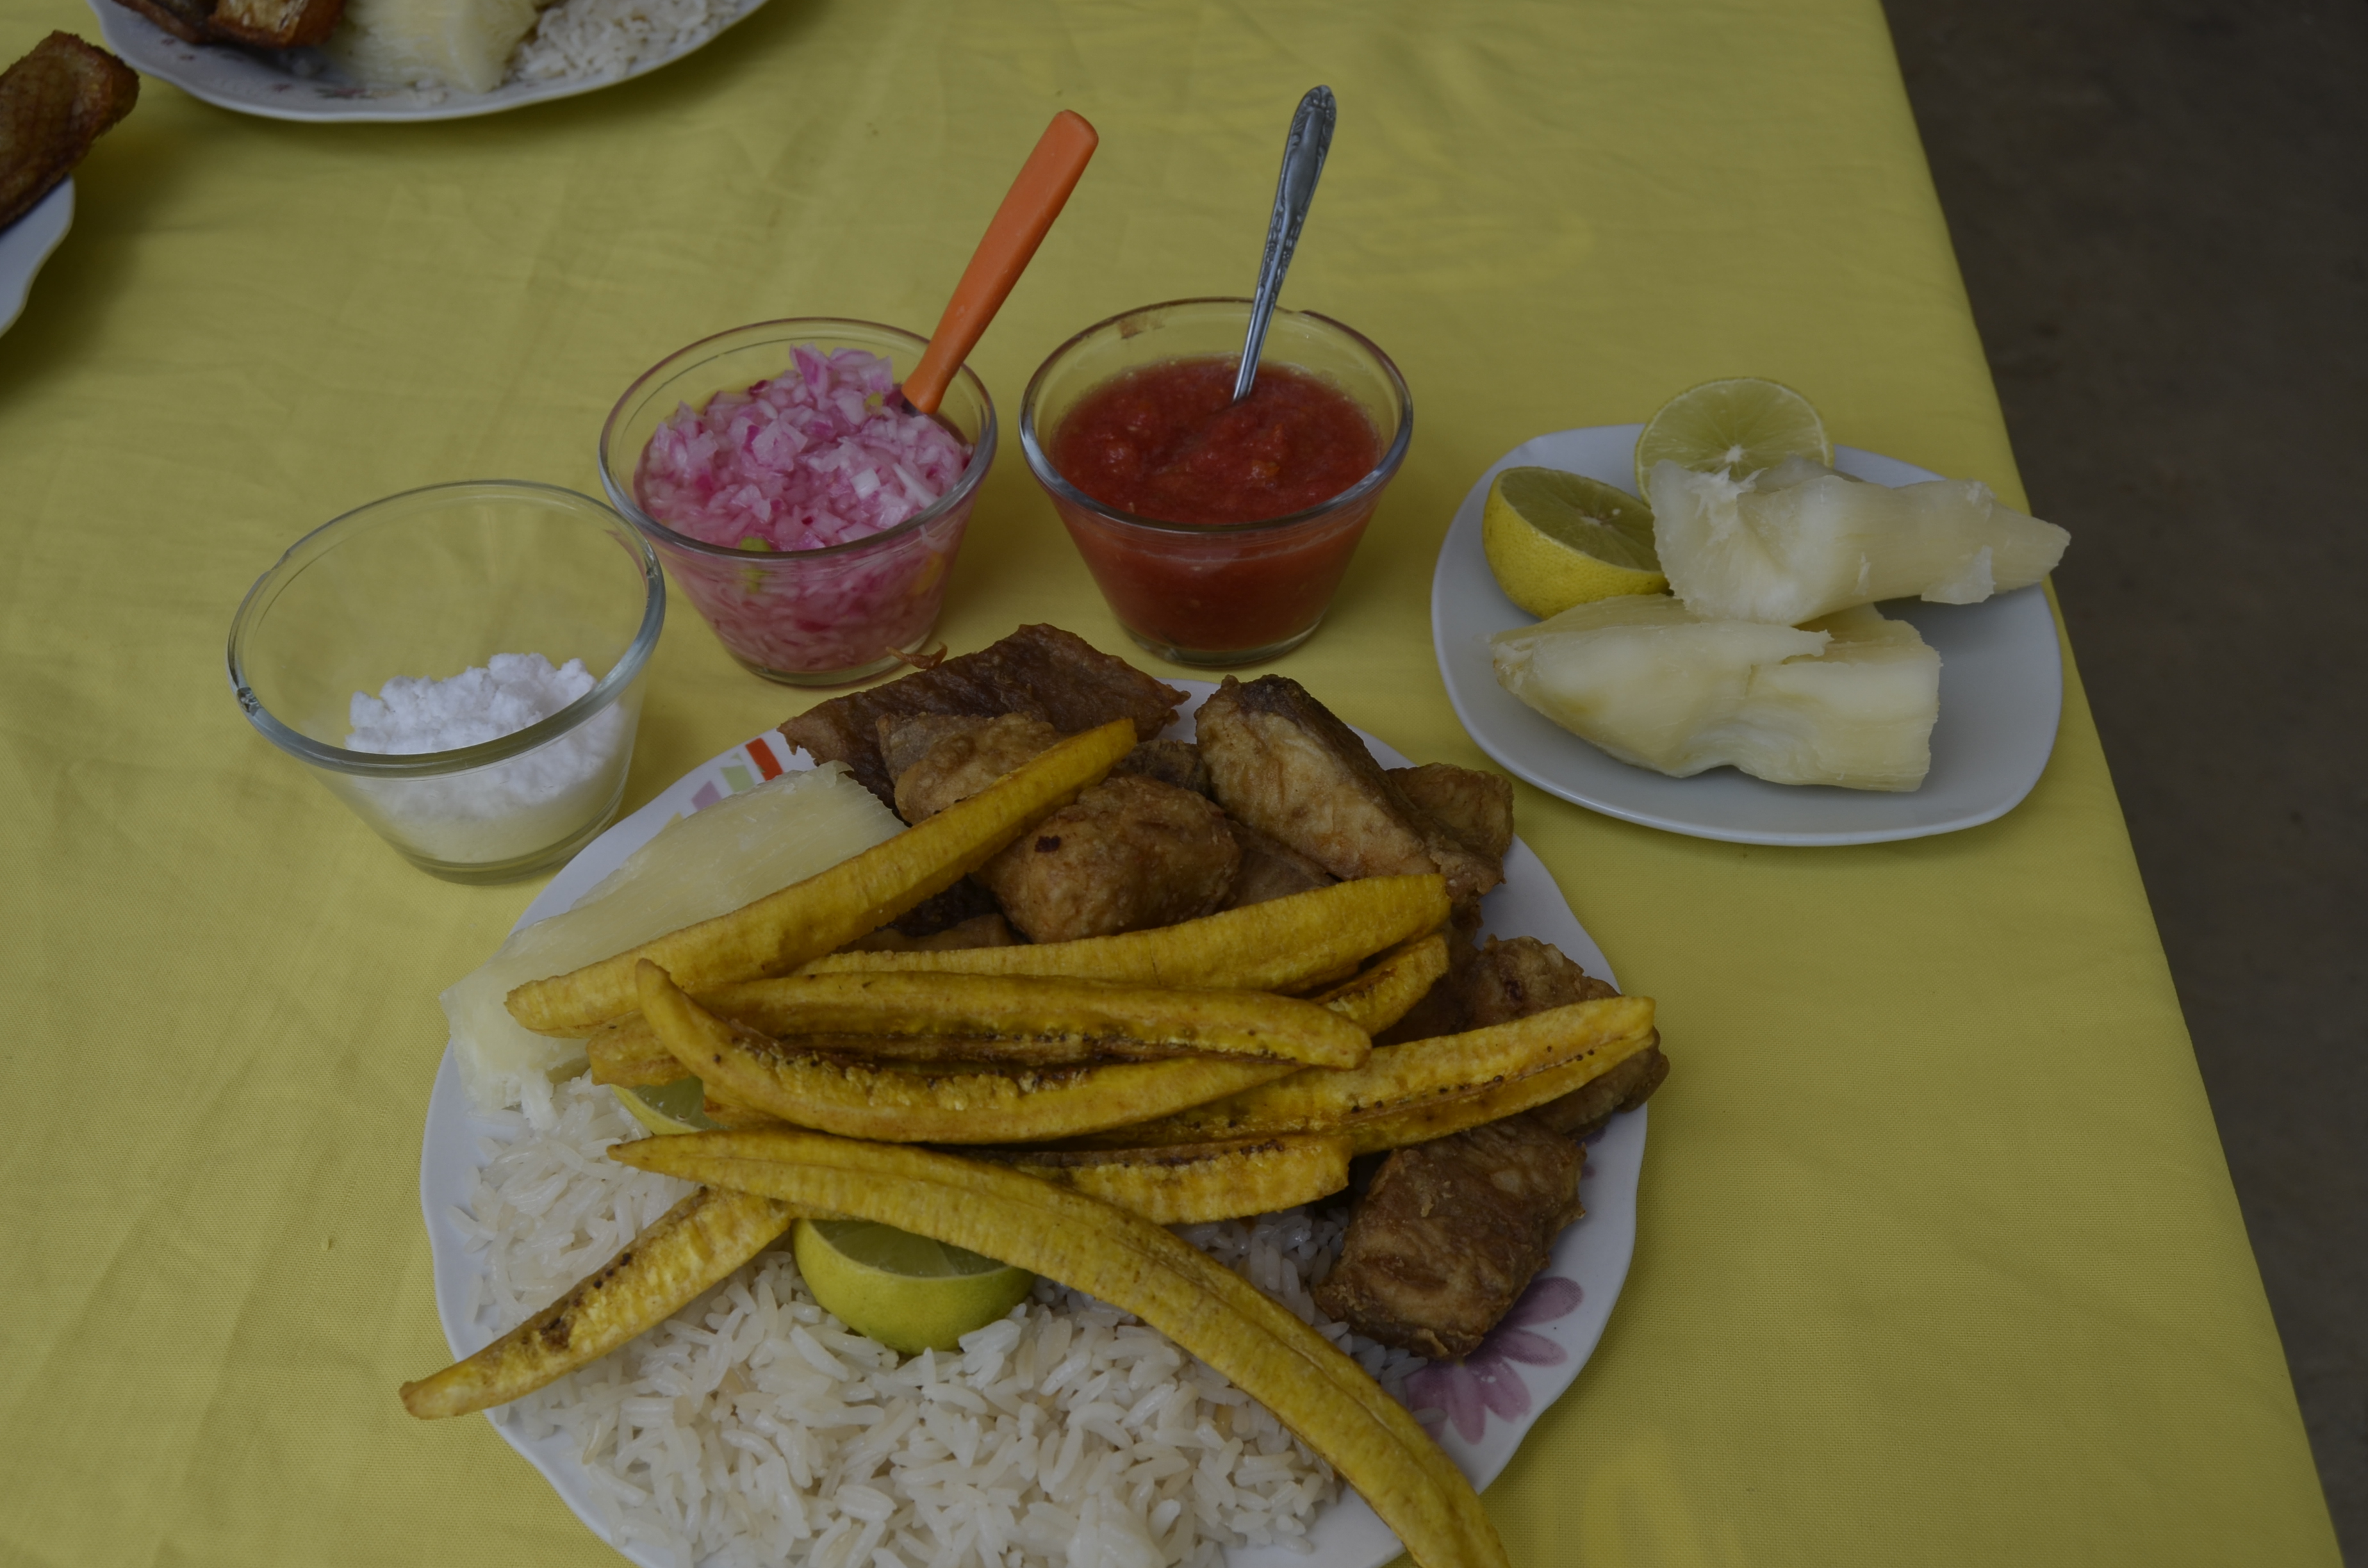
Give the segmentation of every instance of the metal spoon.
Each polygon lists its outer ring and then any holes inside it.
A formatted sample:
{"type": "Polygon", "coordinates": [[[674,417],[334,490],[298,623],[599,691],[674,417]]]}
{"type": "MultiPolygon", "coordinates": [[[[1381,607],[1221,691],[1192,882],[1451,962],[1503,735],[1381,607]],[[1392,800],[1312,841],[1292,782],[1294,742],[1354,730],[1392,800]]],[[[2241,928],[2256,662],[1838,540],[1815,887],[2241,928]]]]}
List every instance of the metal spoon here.
{"type": "Polygon", "coordinates": [[[1328,151],[1337,118],[1336,101],[1329,86],[1318,85],[1308,91],[1300,102],[1288,132],[1266,244],[1232,399],[1236,404],[1248,396],[1254,385],[1263,342],[1328,151]]]}

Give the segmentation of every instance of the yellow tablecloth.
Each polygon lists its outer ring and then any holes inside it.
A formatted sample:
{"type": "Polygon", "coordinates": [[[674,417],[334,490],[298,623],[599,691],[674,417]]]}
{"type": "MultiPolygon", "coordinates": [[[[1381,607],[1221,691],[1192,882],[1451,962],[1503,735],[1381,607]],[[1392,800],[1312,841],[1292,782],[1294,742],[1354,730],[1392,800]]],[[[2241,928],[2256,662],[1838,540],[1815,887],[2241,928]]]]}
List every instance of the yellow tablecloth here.
{"type": "MultiPolygon", "coordinates": [[[[1839,438],[2019,493],[2012,460],[1874,0],[1603,0],[1600,4],[1191,6],[777,0],[718,45],[650,77],[569,102],[458,124],[330,127],[244,119],[154,83],[80,172],[76,224],[0,347],[0,947],[6,1214],[0,1261],[0,1562],[29,1563],[590,1563],[607,1555],[485,1422],[414,1423],[393,1389],[443,1360],[416,1189],[420,1126],[444,1032],[434,993],[489,951],[534,888],[459,889],[413,872],[241,720],[222,680],[223,635],[242,592],[289,540],[366,499],[440,479],[519,475],[596,490],[591,443],[610,401],[647,364],[696,335],[769,315],[843,313],[927,328],[1013,169],[1053,109],[1085,112],[1104,144],[1066,214],[973,362],[1011,418],[1029,371],[1067,333],[1125,306],[1248,287],[1290,106],[1317,80],[1339,93],[1341,129],[1286,298],[1362,327],[1398,358],[1419,410],[1415,447],[1317,639],[1280,666],[1410,755],[1482,764],[1443,699],[1428,637],[1427,585],[1442,528],[1476,472],[1533,433],[1642,417],[1675,389],[1720,374],[1765,373],[1807,390],[1839,438]]],[[[2273,1330],[2078,677],[2053,763],[2031,800],[1998,824],[1922,842],[1811,852],[1734,846],[1629,827],[1523,790],[1520,823],[1632,990],[1658,996],[1675,1074],[1653,1109],[1634,1268],[1596,1356],[1487,1498],[1520,1564],[2333,1563],[2336,1552],[2273,1330]]],[[[1009,444],[957,568],[940,631],[957,651],[1042,619],[1127,648],[1009,444]]],[[[679,597],[655,663],[628,804],[809,700],[742,674],[679,597]]],[[[93,20],[69,0],[0,0],[0,57],[93,20]]]]}

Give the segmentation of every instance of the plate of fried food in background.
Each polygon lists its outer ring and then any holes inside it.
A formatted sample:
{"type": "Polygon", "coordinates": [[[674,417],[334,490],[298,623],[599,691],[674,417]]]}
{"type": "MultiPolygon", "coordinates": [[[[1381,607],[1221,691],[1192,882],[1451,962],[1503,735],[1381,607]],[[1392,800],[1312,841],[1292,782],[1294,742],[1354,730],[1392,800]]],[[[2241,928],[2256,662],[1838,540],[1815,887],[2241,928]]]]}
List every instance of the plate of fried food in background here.
{"type": "Polygon", "coordinates": [[[1502,1562],[1476,1498],[1593,1350],[1626,1275],[1649,1094],[1666,1072],[1647,999],[1623,997],[1544,868],[1511,833],[1509,785],[1474,769],[1411,767],[1281,676],[1178,691],[1051,627],[1029,627],[988,649],[817,708],[691,773],[587,848],[545,889],[495,960],[445,995],[456,1029],[430,1099],[421,1173],[440,1317],[459,1363],[403,1391],[415,1415],[484,1410],[585,1522],[634,1562],[1284,1563],[1372,1568],[1406,1546],[1422,1564],[1502,1562]],[[1031,1295],[950,1349],[900,1357],[821,1310],[778,1236],[791,1210],[871,1219],[1036,1271],[1031,1295]],[[684,866],[740,865],[753,853],[783,857],[762,875],[804,879],[700,925],[666,887],[684,866]],[[582,955],[634,926],[566,933],[638,902],[666,934],[555,976],[556,941],[582,955]],[[633,1297],[621,1278],[664,1275],[695,1255],[690,1302],[633,1297]],[[733,980],[760,949],[781,978],[733,980]]]}
{"type": "MultiPolygon", "coordinates": [[[[1814,846],[1884,842],[1950,833],[1993,821],[2021,802],[2036,784],[2053,750],[2062,708],[2062,671],[2054,617],[2042,585],[2021,586],[1976,603],[1885,602],[1884,615],[1907,624],[1939,656],[1938,717],[1930,729],[1930,769],[1911,792],[1773,782],[1723,766],[1680,778],[1623,761],[1562,726],[1499,684],[1490,640],[1538,619],[1513,604],[1492,574],[1481,537],[1491,483],[1503,470],[1532,466],[1559,470],[1634,493],[1639,424],[1573,429],[1538,437],[1512,449],[1479,477],[1449,526],[1435,570],[1431,606],[1435,652],[1450,701],[1474,743],[1511,774],[1565,800],[1616,818],[1687,835],[1741,843],[1814,846]]],[[[1835,446],[1833,469],[1850,479],[1892,487],[1930,483],[1941,477],[1907,462],[1846,446],[1835,446]]]]}
{"type": "Polygon", "coordinates": [[[34,278],[71,228],[74,199],[71,172],[85,156],[96,139],[129,113],[138,99],[138,77],[120,62],[67,33],[53,32],[0,75],[0,332],[22,312],[34,278]]]}
{"type": "Polygon", "coordinates": [[[108,43],[134,66],[217,107],[271,119],[302,121],[388,122],[471,118],[578,95],[651,73],[700,49],[762,6],[760,0],[89,0],[108,43]]]}

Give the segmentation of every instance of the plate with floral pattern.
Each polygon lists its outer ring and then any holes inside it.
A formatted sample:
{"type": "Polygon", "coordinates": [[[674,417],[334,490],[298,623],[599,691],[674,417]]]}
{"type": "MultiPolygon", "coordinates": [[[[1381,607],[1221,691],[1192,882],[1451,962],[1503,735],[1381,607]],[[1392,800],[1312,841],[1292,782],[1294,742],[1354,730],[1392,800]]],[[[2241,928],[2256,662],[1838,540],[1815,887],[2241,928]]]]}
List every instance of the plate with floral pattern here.
{"type": "MultiPolygon", "coordinates": [[[[1406,1389],[1416,1415],[1477,1488],[1499,1475],[1531,1428],[1574,1381],[1607,1326],[1633,1255],[1647,1107],[1613,1119],[1588,1145],[1579,1193],[1586,1213],[1559,1235],[1547,1266],[1478,1351],[1459,1363],[1433,1363],[1409,1375],[1406,1389]]],[[[475,1279],[484,1263],[451,1216],[465,1207],[484,1153],[449,1048],[433,1087],[423,1143],[421,1193],[429,1234],[438,1314],[454,1355],[471,1355],[501,1331],[474,1312],[475,1279]]],[[[561,870],[520,918],[521,926],[566,909],[667,823],[812,761],[768,733],[708,760],[612,827],[561,870]]],[[[1484,934],[1504,937],[1526,934],[1552,943],[1589,972],[1617,983],[1602,952],[1574,915],[1543,861],[1517,838],[1506,860],[1506,881],[1483,899],[1484,934]]],[[[1280,1546],[1234,1550],[1227,1554],[1228,1568],[1379,1568],[1400,1552],[1395,1538],[1352,1491],[1315,1517],[1303,1551],[1280,1546]]],[[[530,1440],[494,1411],[495,1425],[589,1528],[608,1540],[590,1478],[563,1433],[530,1440]]],[[[1190,739],[1193,712],[1214,686],[1184,679],[1190,698],[1167,738],[1190,739]]],[[[1371,735],[1358,732],[1384,767],[1408,766],[1406,757],[1371,735]]],[[[609,1542],[643,1568],[661,1568],[662,1558],[641,1544],[609,1542]]]]}

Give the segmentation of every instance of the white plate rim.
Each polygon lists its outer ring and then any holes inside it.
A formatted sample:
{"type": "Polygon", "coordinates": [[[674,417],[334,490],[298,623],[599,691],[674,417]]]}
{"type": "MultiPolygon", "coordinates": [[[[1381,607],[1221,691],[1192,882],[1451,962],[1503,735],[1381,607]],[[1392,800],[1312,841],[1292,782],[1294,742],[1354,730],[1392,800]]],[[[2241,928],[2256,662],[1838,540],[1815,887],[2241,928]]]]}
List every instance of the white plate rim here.
{"type": "Polygon", "coordinates": [[[75,209],[74,179],[69,175],[6,230],[0,230],[0,332],[5,332],[22,313],[38,274],[69,233],[75,209]]]}
{"type": "Polygon", "coordinates": [[[507,84],[484,95],[445,90],[435,99],[411,88],[370,88],[349,82],[331,65],[313,77],[301,77],[268,62],[267,52],[220,43],[192,44],[171,34],[147,17],[112,0],[87,0],[108,46],[136,69],[218,108],[266,119],[303,123],[386,123],[438,121],[479,117],[583,95],[647,74],[710,45],[762,6],[767,0],[740,0],[738,12],[701,43],[640,61],[620,76],[591,81],[565,78],[544,82],[507,84]],[[343,87],[357,96],[334,97],[323,90],[343,87]]]}
{"type": "MultiPolygon", "coordinates": [[[[1447,1427],[1439,1438],[1476,1487],[1485,1488],[1501,1472],[1528,1432],[1576,1379],[1607,1326],[1633,1258],[1648,1106],[1620,1117],[1589,1145],[1580,1190],[1587,1214],[1562,1233],[1542,1277],[1577,1284],[1578,1306],[1560,1318],[1523,1328],[1562,1358],[1554,1363],[1490,1362],[1486,1376],[1517,1381],[1529,1404],[1525,1417],[1488,1420],[1477,1443],[1447,1427]]],[[[474,1257],[447,1211],[464,1203],[479,1158],[480,1125],[468,1108],[449,1041],[434,1082],[423,1138],[419,1192],[429,1241],[439,1323],[454,1357],[471,1355],[495,1336],[466,1310],[474,1257]]],[[[811,767],[813,762],[770,732],[696,767],[632,814],[615,824],[561,870],[518,918],[518,927],[564,910],[673,817],[783,771],[811,767]]],[[[1484,900],[1486,935],[1529,934],[1553,942],[1590,973],[1617,983],[1601,950],[1580,925],[1544,864],[1517,837],[1506,861],[1507,881],[1484,900]]],[[[1312,1552],[1280,1546],[1230,1551],[1228,1568],[1380,1568],[1401,1551],[1395,1537],[1352,1490],[1318,1516],[1308,1536],[1312,1552]]],[[[485,1414],[506,1440],[538,1471],[587,1529],[643,1568],[661,1568],[667,1559],[611,1539],[590,1481],[563,1432],[530,1440],[497,1409],[485,1414]]],[[[1169,736],[1190,739],[1191,714],[1215,686],[1190,679],[1170,681],[1191,694],[1169,736]]],[[[1402,755],[1360,729],[1358,733],[1385,767],[1408,766],[1402,755]]]]}
{"type": "MultiPolygon", "coordinates": [[[[1504,598],[1488,571],[1478,536],[1488,484],[1503,468],[1531,463],[1587,472],[1633,494],[1633,449],[1641,424],[1578,427],[1535,437],[1511,449],[1481,474],[1460,506],[1442,540],[1433,576],[1431,608],[1434,652],[1451,704],[1475,744],[1512,774],[1563,800],[1621,820],[1691,836],[1736,843],[1811,847],[1899,841],[1960,831],[1997,820],[2022,802],[2044,771],[2061,721],[2063,677],[2055,617],[2039,585],[1964,608],[1892,600],[1884,613],[1911,620],[1943,654],[1941,711],[1933,735],[1934,765],[1922,790],[1903,794],[1771,784],[1723,767],[1682,780],[1620,763],[1535,713],[1496,685],[1485,648],[1488,633],[1536,620],[1504,598]],[[1971,661],[1955,656],[1952,642],[1971,639],[1981,646],[1971,661]]],[[[1895,486],[1942,477],[1918,466],[1853,447],[1837,446],[1837,467],[1843,472],[1895,486]]]]}

